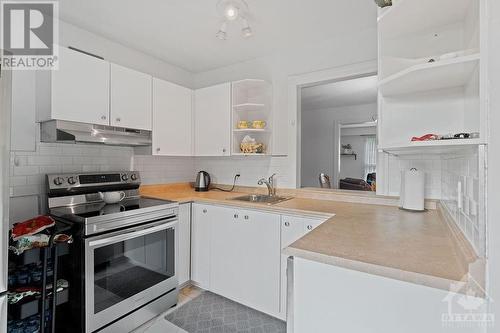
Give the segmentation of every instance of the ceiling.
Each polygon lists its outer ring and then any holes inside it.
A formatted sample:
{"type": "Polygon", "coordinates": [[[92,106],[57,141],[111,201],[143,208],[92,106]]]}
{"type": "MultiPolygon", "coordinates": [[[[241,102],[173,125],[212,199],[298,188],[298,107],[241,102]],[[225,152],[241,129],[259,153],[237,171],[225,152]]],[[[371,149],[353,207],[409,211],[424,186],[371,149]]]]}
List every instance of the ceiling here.
{"type": "Polygon", "coordinates": [[[324,84],[311,87],[303,88],[301,94],[302,110],[316,110],[355,105],[375,103],[377,100],[377,76],[370,76],[361,78],[324,84]]]}
{"type": "Polygon", "coordinates": [[[247,0],[252,14],[249,21],[255,35],[248,40],[241,37],[239,24],[229,25],[227,41],[218,40],[215,35],[220,26],[221,20],[216,11],[217,0],[149,0],[145,1],[129,0],[65,0],[59,2],[60,18],[69,23],[153,56],[195,73],[217,68],[271,54],[284,50],[292,50],[304,45],[331,39],[338,35],[354,30],[360,30],[376,26],[376,6],[373,1],[365,0],[247,0]]]}

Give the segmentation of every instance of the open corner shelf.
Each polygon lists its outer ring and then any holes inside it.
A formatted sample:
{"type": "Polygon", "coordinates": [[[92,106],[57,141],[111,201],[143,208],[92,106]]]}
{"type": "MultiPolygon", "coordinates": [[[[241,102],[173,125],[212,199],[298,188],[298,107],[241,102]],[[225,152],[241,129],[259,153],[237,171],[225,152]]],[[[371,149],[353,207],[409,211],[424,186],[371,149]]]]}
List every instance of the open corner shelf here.
{"type": "Polygon", "coordinates": [[[435,62],[416,65],[390,76],[379,82],[379,87],[380,93],[384,96],[394,96],[448,88],[459,87],[465,85],[470,79],[479,64],[480,58],[480,54],[474,54],[435,62]]]}
{"type": "Polygon", "coordinates": [[[240,144],[245,136],[249,136],[258,143],[263,143],[267,151],[272,151],[272,128],[268,125],[273,123],[272,110],[272,86],[269,82],[259,79],[247,79],[238,81],[232,83],[232,121],[233,125],[232,136],[232,144],[231,155],[236,156],[271,156],[268,154],[249,154],[241,153],[240,144]],[[264,129],[246,128],[240,129],[236,128],[240,121],[248,122],[257,121],[264,121],[268,126],[264,129]]]}
{"type": "Polygon", "coordinates": [[[479,139],[453,139],[451,140],[440,140],[432,141],[412,142],[405,144],[398,145],[398,144],[383,146],[377,148],[381,151],[394,155],[406,155],[427,154],[431,155],[436,154],[442,154],[455,153],[455,152],[485,144],[483,140],[479,139]]]}
{"type": "Polygon", "coordinates": [[[231,155],[236,156],[244,156],[248,157],[251,156],[268,157],[272,156],[271,154],[267,153],[234,153],[231,155]]]}
{"type": "Polygon", "coordinates": [[[265,108],[266,106],[265,104],[261,103],[243,103],[241,104],[233,105],[233,109],[236,111],[245,111],[243,112],[250,111],[259,111],[265,108]]]}
{"type": "Polygon", "coordinates": [[[259,129],[249,128],[247,129],[236,129],[232,130],[235,132],[244,133],[269,133],[271,132],[267,129],[259,129]]]}

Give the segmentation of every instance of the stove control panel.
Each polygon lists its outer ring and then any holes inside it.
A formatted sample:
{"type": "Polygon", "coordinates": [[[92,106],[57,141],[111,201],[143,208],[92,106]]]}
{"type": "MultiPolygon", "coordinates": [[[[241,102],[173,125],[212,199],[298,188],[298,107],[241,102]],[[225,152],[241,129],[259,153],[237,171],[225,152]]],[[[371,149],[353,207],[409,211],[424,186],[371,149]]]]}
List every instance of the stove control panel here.
{"type": "Polygon", "coordinates": [[[129,184],[136,185],[140,184],[140,177],[139,172],[131,171],[123,171],[119,172],[86,173],[76,174],[59,174],[47,175],[47,182],[49,189],[60,189],[80,187],[94,187],[110,185],[125,185],[129,184]]]}

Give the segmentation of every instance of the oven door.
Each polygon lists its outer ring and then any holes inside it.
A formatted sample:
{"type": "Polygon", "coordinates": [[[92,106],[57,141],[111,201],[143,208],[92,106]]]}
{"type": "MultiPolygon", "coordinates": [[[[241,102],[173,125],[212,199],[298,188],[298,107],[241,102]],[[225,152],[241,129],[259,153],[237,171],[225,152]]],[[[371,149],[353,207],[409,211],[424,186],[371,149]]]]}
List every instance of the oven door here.
{"type": "Polygon", "coordinates": [[[85,243],[85,294],[86,332],[92,332],[110,323],[152,301],[177,287],[178,283],[175,271],[175,267],[177,252],[177,218],[160,220],[144,225],[87,239],[85,243]]]}

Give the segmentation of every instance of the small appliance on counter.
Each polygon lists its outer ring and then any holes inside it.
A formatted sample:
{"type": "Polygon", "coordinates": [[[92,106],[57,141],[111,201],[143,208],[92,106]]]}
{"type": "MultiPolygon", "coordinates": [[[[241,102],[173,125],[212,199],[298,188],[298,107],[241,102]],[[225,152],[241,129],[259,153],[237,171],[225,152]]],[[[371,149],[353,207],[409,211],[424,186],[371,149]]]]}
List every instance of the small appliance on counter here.
{"type": "Polygon", "coordinates": [[[400,208],[404,210],[412,211],[417,212],[421,212],[425,211],[425,173],[416,169],[415,167],[411,169],[402,171],[401,180],[400,203],[400,208]]]}
{"type": "Polygon", "coordinates": [[[206,172],[205,171],[202,171],[198,172],[195,184],[195,191],[200,192],[205,192],[209,191],[209,188],[211,181],[210,175],[206,172]]]}

